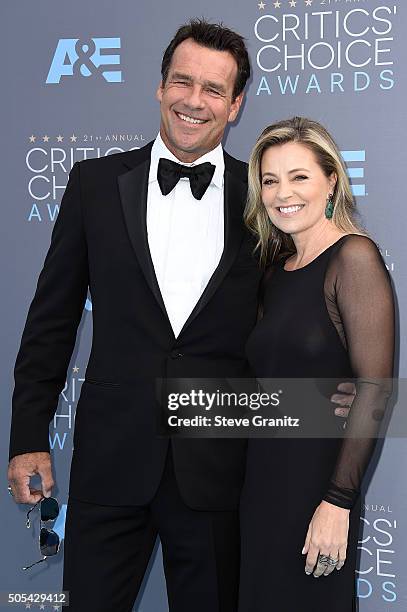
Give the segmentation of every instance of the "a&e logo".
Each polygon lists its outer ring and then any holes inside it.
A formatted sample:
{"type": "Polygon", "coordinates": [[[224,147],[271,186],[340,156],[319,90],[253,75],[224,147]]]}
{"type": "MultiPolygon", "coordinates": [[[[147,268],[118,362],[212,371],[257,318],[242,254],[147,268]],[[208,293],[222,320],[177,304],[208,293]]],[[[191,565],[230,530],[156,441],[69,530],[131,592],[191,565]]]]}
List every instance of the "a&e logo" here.
{"type": "Polygon", "coordinates": [[[116,50],[121,48],[121,38],[92,38],[85,41],[78,39],[60,39],[57,45],[52,61],[46,81],[47,84],[59,84],[62,77],[69,76],[78,76],[89,77],[96,74],[102,75],[107,82],[112,83],[118,83],[122,82],[122,72],[120,69],[120,55],[117,53],[108,53],[109,50],[116,50]]]}

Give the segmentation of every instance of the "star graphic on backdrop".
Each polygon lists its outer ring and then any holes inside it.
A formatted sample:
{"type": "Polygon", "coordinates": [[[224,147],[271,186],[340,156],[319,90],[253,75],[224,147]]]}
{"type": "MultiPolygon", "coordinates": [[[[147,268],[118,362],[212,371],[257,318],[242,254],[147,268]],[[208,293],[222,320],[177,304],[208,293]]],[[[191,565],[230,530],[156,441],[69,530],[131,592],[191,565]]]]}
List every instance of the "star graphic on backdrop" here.
{"type": "Polygon", "coordinates": [[[280,8],[281,6],[281,2],[278,0],[277,0],[273,3],[275,8],[280,8]]]}
{"type": "Polygon", "coordinates": [[[290,0],[289,5],[290,3],[290,7],[296,7],[296,0],[290,0]]]}
{"type": "Polygon", "coordinates": [[[29,137],[30,142],[34,143],[36,139],[36,136],[32,135],[29,137]]]}
{"type": "Polygon", "coordinates": [[[62,142],[64,137],[60,135],[57,136],[57,141],[60,142],[62,142]]]}
{"type": "Polygon", "coordinates": [[[312,4],[312,0],[305,0],[305,5],[307,6],[311,6],[312,4]]]}
{"type": "Polygon", "coordinates": [[[50,139],[51,138],[47,135],[44,135],[42,139],[43,139],[44,142],[48,142],[50,139]]]}
{"type": "Polygon", "coordinates": [[[61,606],[57,605],[52,606],[54,607],[54,610],[58,610],[61,608],[59,607],[61,606]]]}
{"type": "Polygon", "coordinates": [[[260,1],[259,5],[258,3],[259,10],[263,10],[265,7],[266,6],[264,2],[260,1]]]}
{"type": "Polygon", "coordinates": [[[43,609],[44,610],[45,609],[45,605],[42,603],[40,606],[40,610],[43,609]]]}
{"type": "Polygon", "coordinates": [[[77,140],[77,136],[73,134],[70,138],[72,142],[76,142],[77,140]]]}
{"type": "Polygon", "coordinates": [[[26,605],[26,609],[32,608],[31,607],[31,603],[27,603],[26,605]]]}
{"type": "Polygon", "coordinates": [[[76,365],[73,367],[73,371],[76,373],[80,372],[79,371],[79,369],[76,365]]]}

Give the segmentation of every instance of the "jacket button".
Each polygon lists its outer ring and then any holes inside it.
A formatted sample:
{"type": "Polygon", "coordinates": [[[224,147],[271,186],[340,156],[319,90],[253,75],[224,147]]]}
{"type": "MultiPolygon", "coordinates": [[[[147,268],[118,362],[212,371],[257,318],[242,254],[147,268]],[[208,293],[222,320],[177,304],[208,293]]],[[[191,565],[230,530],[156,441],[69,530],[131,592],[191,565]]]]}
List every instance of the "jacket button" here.
{"type": "Polygon", "coordinates": [[[177,350],[172,350],[174,351],[171,351],[170,355],[172,359],[176,359],[184,356],[183,355],[183,354],[177,350]]]}

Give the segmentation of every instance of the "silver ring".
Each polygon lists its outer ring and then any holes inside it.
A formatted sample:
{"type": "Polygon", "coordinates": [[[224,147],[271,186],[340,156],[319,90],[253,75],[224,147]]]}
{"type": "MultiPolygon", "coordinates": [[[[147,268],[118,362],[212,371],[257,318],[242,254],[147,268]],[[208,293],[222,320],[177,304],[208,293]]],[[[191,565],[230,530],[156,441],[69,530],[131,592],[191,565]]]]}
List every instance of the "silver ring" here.
{"type": "Polygon", "coordinates": [[[334,559],[327,555],[325,555],[319,554],[318,559],[318,563],[322,565],[329,566],[336,566],[339,562],[339,557],[338,559],[334,559]]]}
{"type": "Polygon", "coordinates": [[[9,484],[8,489],[8,491],[9,495],[13,496],[13,494],[11,486],[9,484]]]}

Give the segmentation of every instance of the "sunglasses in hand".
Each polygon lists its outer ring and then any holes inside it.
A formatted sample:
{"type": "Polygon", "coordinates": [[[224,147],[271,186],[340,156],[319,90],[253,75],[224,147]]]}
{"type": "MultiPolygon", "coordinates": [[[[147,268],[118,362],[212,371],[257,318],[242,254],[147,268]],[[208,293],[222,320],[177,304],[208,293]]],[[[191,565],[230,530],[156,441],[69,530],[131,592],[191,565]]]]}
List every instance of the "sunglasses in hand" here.
{"type": "Polygon", "coordinates": [[[44,561],[50,556],[56,555],[58,553],[60,545],[60,540],[58,534],[51,529],[42,526],[42,524],[50,521],[54,521],[59,515],[59,508],[58,501],[52,497],[46,498],[44,497],[37,502],[27,513],[26,527],[30,528],[31,524],[29,515],[39,504],[40,510],[40,526],[39,545],[43,558],[28,566],[21,568],[26,571],[35,565],[44,561]]]}

